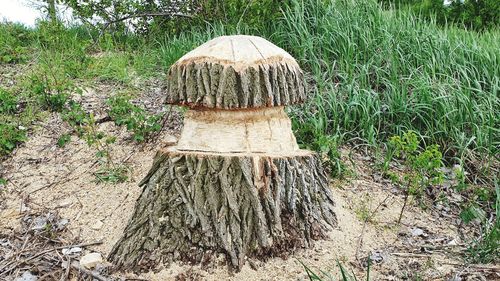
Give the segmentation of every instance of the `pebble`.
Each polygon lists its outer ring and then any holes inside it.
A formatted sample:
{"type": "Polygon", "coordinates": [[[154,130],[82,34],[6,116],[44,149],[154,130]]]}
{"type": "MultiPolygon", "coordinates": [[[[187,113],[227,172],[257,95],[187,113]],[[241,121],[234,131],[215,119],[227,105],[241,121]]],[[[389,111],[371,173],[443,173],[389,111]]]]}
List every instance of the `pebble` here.
{"type": "Polygon", "coordinates": [[[80,265],[85,268],[90,269],[91,269],[97,265],[98,264],[104,262],[100,253],[91,253],[84,256],[80,259],[80,265]]]}
{"type": "Polygon", "coordinates": [[[178,143],[176,142],[178,141],[176,137],[172,135],[168,135],[163,138],[162,143],[165,146],[172,146],[178,143]]]}
{"type": "Polygon", "coordinates": [[[100,230],[103,226],[104,225],[102,221],[100,220],[96,220],[94,224],[91,227],[91,229],[96,230],[100,230]]]}
{"type": "Polygon", "coordinates": [[[411,230],[412,235],[415,236],[420,236],[424,235],[424,231],[422,229],[418,228],[415,228],[411,230]]]}
{"type": "Polygon", "coordinates": [[[58,207],[68,207],[73,204],[72,200],[70,199],[66,199],[62,201],[58,204],[58,207]]]}

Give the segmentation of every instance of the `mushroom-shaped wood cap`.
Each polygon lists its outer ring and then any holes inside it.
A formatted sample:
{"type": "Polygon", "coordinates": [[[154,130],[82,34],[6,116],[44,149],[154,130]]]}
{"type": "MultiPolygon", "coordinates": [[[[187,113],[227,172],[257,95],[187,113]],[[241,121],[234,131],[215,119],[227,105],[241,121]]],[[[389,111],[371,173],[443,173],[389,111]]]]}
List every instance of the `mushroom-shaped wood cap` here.
{"type": "Polygon", "coordinates": [[[302,71],[293,57],[285,51],[261,37],[240,35],[234,36],[221,36],[207,42],[183,56],[169,69],[167,81],[167,95],[166,102],[170,104],[186,105],[195,108],[206,108],[229,109],[284,106],[303,102],[306,98],[302,71]]]}

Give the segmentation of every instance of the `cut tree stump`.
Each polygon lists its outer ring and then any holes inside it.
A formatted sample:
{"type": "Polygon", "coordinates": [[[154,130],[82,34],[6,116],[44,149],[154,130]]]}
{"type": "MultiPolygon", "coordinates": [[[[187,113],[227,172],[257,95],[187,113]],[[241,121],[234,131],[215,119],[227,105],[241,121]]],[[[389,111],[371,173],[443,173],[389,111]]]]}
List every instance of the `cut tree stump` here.
{"type": "Polygon", "coordinates": [[[307,98],[302,71],[296,61],[286,51],[259,37],[238,35],[215,38],[186,54],[170,68],[167,79],[166,103],[190,107],[184,114],[184,127],[177,145],[158,152],[150,171],[141,184],[143,191],[136,203],[135,209],[123,235],[108,257],[118,267],[137,270],[153,268],[159,264],[176,260],[205,264],[222,253],[232,268],[239,270],[248,257],[262,259],[276,256],[285,257],[296,249],[310,247],[314,240],[326,238],[329,230],[336,225],[334,202],[321,162],[315,153],[299,149],[292,128],[291,122],[285,111],[285,106],[302,102],[307,98]]]}
{"type": "Polygon", "coordinates": [[[156,156],[150,172],[141,183],[144,189],[136,204],[134,213],[122,237],[116,244],[109,257],[119,267],[136,268],[153,267],[159,263],[177,260],[193,263],[206,261],[219,252],[225,253],[231,265],[237,269],[241,268],[246,257],[262,258],[285,255],[298,248],[309,247],[312,240],[324,238],[328,228],[337,224],[333,208],[334,204],[327,178],[316,155],[306,151],[297,151],[295,155],[281,156],[237,154],[233,155],[161,150],[156,156]]]}

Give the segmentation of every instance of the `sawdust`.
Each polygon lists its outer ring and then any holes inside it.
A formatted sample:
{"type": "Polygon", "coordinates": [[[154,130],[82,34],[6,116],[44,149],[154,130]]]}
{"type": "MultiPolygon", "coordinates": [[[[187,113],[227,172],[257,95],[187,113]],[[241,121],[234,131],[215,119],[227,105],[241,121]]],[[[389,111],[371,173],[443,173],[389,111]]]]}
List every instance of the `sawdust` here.
{"type": "MultiPolygon", "coordinates": [[[[375,261],[371,268],[372,280],[393,280],[421,278],[428,280],[448,279],[457,274],[473,270],[463,266],[461,257],[456,253],[463,245],[459,231],[451,218],[436,217],[430,210],[425,210],[413,205],[408,208],[400,225],[396,224],[404,197],[393,190],[389,183],[374,179],[371,160],[348,148],[343,154],[353,154],[353,176],[346,180],[332,182],[332,188],[336,201],[336,211],[339,226],[329,234],[329,239],[317,242],[312,249],[300,249],[290,259],[272,258],[265,262],[249,261],[238,274],[223,265],[208,268],[176,264],[166,265],[153,272],[144,273],[140,277],[155,280],[173,280],[177,278],[211,280],[308,280],[301,262],[318,273],[321,269],[338,277],[339,271],[338,262],[351,269],[360,277],[365,274],[367,256],[375,261]],[[412,235],[412,229],[422,229],[423,235],[412,235]],[[363,221],[368,213],[368,223],[363,221]]],[[[57,114],[53,114],[30,134],[29,141],[19,148],[3,164],[8,181],[5,203],[0,207],[0,233],[7,233],[19,227],[19,218],[27,208],[57,209],[60,216],[69,220],[68,229],[77,240],[87,243],[102,241],[101,245],[90,247],[106,256],[120,236],[133,210],[134,204],[140,193],[138,183],[147,172],[157,150],[166,146],[161,141],[180,133],[180,121],[175,121],[150,144],[138,144],[130,140],[130,133],[110,122],[101,124],[99,129],[117,136],[117,142],[110,147],[115,161],[125,163],[130,169],[128,181],[117,184],[97,183],[93,174],[98,168],[95,156],[96,151],[88,147],[86,143],[73,135],[72,141],[63,148],[59,148],[56,143],[60,135],[70,130],[57,114]]],[[[101,96],[90,106],[102,111],[101,96]]],[[[89,96],[102,95],[102,91],[89,91],[89,96]]],[[[123,276],[134,276],[129,273],[117,273],[123,276]]]]}

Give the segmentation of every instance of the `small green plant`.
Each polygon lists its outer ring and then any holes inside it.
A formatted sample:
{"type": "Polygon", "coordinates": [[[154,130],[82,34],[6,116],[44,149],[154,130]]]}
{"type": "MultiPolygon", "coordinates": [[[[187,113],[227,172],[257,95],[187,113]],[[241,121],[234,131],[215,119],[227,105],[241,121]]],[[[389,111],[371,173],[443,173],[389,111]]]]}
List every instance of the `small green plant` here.
{"type": "MultiPolygon", "coordinates": [[[[466,260],[472,263],[494,263],[500,261],[500,253],[499,249],[500,237],[500,186],[497,179],[495,182],[495,195],[494,206],[493,206],[495,213],[494,212],[495,219],[491,222],[487,220],[486,213],[473,198],[470,202],[473,202],[472,205],[462,211],[461,216],[462,220],[467,223],[474,219],[479,219],[482,225],[481,230],[481,235],[475,239],[471,245],[467,250],[466,260]]],[[[482,199],[485,199],[487,203],[489,200],[485,198],[482,199]]]]}
{"type": "Polygon", "coordinates": [[[57,143],[57,145],[62,148],[63,147],[68,143],[71,141],[71,135],[69,134],[63,134],[58,138],[57,143]]]}
{"type": "Polygon", "coordinates": [[[82,134],[82,129],[81,125],[83,125],[86,120],[88,114],[86,113],[80,104],[76,102],[71,100],[62,115],[63,120],[67,122],[74,129],[75,129],[79,136],[82,134]]]}
{"type": "MultiPolygon", "coordinates": [[[[331,274],[322,270],[320,270],[320,274],[316,273],[303,263],[304,262],[299,261],[302,265],[303,266],[310,281],[333,281],[335,280],[331,274]]],[[[340,280],[345,281],[356,281],[358,280],[354,272],[348,273],[342,264],[338,261],[337,262],[337,266],[339,267],[341,278],[340,280]]],[[[370,272],[371,260],[368,258],[367,262],[366,281],[370,281],[370,272]]]]}
{"type": "Polygon", "coordinates": [[[1,177],[0,178],[0,196],[3,195],[3,194],[5,190],[5,188],[7,184],[7,180],[1,177]]]}
{"type": "Polygon", "coordinates": [[[442,184],[444,175],[441,169],[443,167],[442,156],[438,145],[431,145],[426,147],[422,150],[416,133],[410,130],[406,132],[401,136],[392,136],[389,140],[389,150],[387,154],[385,162],[383,166],[386,171],[389,166],[389,162],[393,160],[399,159],[403,160],[405,168],[401,176],[394,172],[385,172],[392,181],[404,189],[405,193],[404,203],[398,221],[400,224],[403,213],[407,203],[409,195],[415,196],[418,200],[422,199],[425,189],[433,185],[442,184]]]}
{"type": "Polygon", "coordinates": [[[148,116],[145,110],[131,102],[131,98],[127,96],[116,96],[108,99],[107,104],[110,106],[109,115],[112,118],[116,125],[120,126],[125,125],[129,131],[133,131],[133,139],[138,142],[146,141],[148,137],[151,133],[159,131],[161,127],[159,122],[161,118],[161,115],[150,115],[148,116]]]}
{"type": "Polygon", "coordinates": [[[26,131],[18,126],[11,124],[0,124],[0,156],[6,155],[12,152],[17,145],[27,140],[26,135],[26,131]]]}
{"type": "Polygon", "coordinates": [[[330,135],[327,129],[327,125],[324,119],[320,116],[312,114],[303,114],[302,118],[306,119],[299,123],[296,118],[292,118],[294,132],[297,137],[297,140],[300,145],[305,148],[317,151],[320,153],[322,160],[326,165],[331,175],[335,177],[340,177],[344,175],[346,171],[346,165],[342,162],[339,147],[339,138],[334,135],[330,135]]]}
{"type": "Polygon", "coordinates": [[[11,94],[11,93],[4,89],[0,88],[0,113],[9,114],[11,114],[15,112],[17,108],[17,97],[11,94]]]}
{"type": "Polygon", "coordinates": [[[54,79],[50,79],[44,74],[35,74],[31,76],[31,81],[30,86],[32,95],[34,95],[38,100],[43,109],[51,110],[52,111],[61,112],[64,108],[69,99],[69,93],[73,88],[71,83],[67,81],[58,81],[54,79]]]}
{"type": "Polygon", "coordinates": [[[103,182],[118,183],[123,182],[127,180],[129,171],[128,167],[127,167],[123,165],[118,165],[120,166],[111,167],[107,167],[99,169],[95,174],[98,182],[103,182]]]}
{"type": "Polygon", "coordinates": [[[98,182],[110,182],[114,183],[126,181],[127,177],[127,173],[128,169],[123,165],[118,165],[112,160],[110,144],[115,143],[116,139],[114,136],[106,135],[105,133],[98,130],[96,121],[94,115],[85,111],[80,104],[73,101],[69,101],[67,109],[63,113],[63,118],[74,130],[81,139],[85,140],[88,146],[97,149],[96,155],[100,168],[95,174],[96,178],[98,182]]]}
{"type": "Polygon", "coordinates": [[[20,24],[12,23],[7,23],[3,22],[5,23],[0,23],[0,64],[11,64],[24,62],[29,59],[29,49],[28,47],[32,40],[32,31],[20,24]]]}

